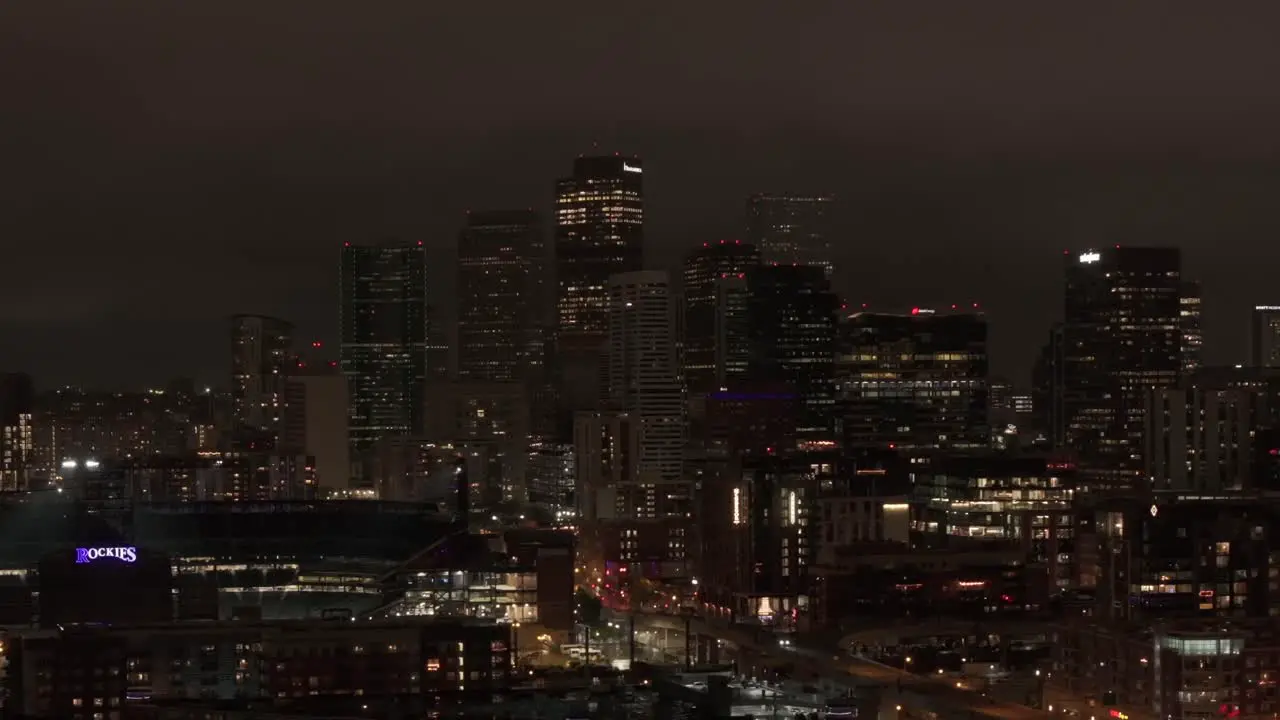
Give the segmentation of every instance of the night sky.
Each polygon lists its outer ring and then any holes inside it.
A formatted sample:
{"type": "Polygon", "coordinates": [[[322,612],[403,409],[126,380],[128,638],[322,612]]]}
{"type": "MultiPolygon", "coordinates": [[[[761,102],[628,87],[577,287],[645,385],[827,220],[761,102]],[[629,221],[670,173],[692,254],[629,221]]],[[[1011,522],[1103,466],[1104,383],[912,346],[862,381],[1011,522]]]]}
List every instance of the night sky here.
{"type": "Polygon", "coordinates": [[[741,235],[744,197],[753,191],[829,191],[837,196],[838,287],[850,301],[889,308],[979,301],[990,312],[994,370],[1021,380],[1059,307],[1062,249],[1105,244],[1180,244],[1187,276],[1205,281],[1208,361],[1233,362],[1246,356],[1248,308],[1256,302],[1280,303],[1280,42],[1280,3],[1142,2],[766,2],[754,0],[654,3],[211,0],[6,0],[0,14],[0,370],[29,370],[43,387],[65,382],[134,387],[180,375],[226,384],[228,314],[255,311],[294,319],[305,336],[332,340],[336,324],[336,270],[340,243],[392,236],[437,247],[444,277],[466,208],[549,207],[554,180],[594,146],[645,158],[649,264],[665,267],[696,242],[741,235]]]}

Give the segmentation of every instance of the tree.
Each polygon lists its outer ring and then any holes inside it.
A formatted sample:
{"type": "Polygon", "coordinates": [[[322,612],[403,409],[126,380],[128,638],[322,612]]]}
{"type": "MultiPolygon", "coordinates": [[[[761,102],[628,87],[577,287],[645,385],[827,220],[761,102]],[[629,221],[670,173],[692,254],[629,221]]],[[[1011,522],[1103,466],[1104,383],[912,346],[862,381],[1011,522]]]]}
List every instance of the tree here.
{"type": "Polygon", "coordinates": [[[578,589],[575,598],[577,622],[590,626],[597,625],[601,619],[603,606],[601,600],[584,589],[578,589]]]}

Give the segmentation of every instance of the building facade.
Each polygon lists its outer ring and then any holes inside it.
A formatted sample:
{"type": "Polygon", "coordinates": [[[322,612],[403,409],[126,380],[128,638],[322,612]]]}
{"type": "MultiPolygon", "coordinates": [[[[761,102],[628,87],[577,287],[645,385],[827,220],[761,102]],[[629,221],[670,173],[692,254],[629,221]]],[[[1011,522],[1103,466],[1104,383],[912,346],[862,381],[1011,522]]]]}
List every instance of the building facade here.
{"type": "Polygon", "coordinates": [[[560,403],[569,410],[591,408],[599,397],[599,356],[608,334],[608,279],[615,274],[640,270],[643,266],[644,214],[643,165],[639,158],[614,156],[576,158],[573,175],[557,181],[555,212],[556,313],[556,356],[560,403]]]}
{"type": "Polygon", "coordinates": [[[754,383],[783,383],[799,397],[800,407],[796,436],[798,445],[816,448],[834,445],[835,363],[838,302],[820,266],[761,266],[748,277],[749,352],[747,378],[754,383]]]}
{"type": "Polygon", "coordinates": [[[843,443],[849,448],[889,450],[920,456],[940,450],[987,448],[990,444],[987,325],[984,315],[969,312],[939,313],[917,307],[909,313],[897,314],[859,312],[848,317],[841,325],[836,380],[843,443]]]}
{"type": "Polygon", "coordinates": [[[767,264],[792,265],[815,265],[823,268],[827,277],[831,276],[834,266],[830,237],[830,223],[833,200],[831,196],[819,194],[811,195],[788,193],[763,193],[750,196],[747,201],[746,235],[748,241],[760,249],[762,261],[767,264]]]}
{"type": "Polygon", "coordinates": [[[746,312],[747,290],[746,275],[760,264],[759,252],[755,246],[738,240],[721,240],[703,244],[687,256],[684,263],[682,302],[683,347],[682,352],[683,378],[690,395],[706,394],[727,387],[745,375],[749,349],[746,312]]]}
{"type": "Polygon", "coordinates": [[[297,365],[293,349],[293,324],[286,321],[261,315],[236,315],[231,318],[231,356],[232,418],[236,430],[278,438],[284,410],[285,390],[288,377],[297,365]]]}
{"type": "Polygon", "coordinates": [[[542,318],[545,288],[546,252],[537,215],[533,210],[468,212],[466,227],[459,236],[457,253],[458,271],[458,378],[462,380],[512,382],[525,378],[542,363],[541,353],[532,353],[530,345],[538,340],[537,328],[542,318]]]}
{"type": "Polygon", "coordinates": [[[28,486],[28,472],[34,460],[34,390],[31,377],[20,373],[0,373],[0,490],[7,491],[25,490],[28,486]]]}
{"type": "Polygon", "coordinates": [[[406,245],[344,245],[341,255],[340,298],[341,368],[346,377],[349,396],[348,425],[350,458],[357,471],[364,467],[366,457],[378,440],[390,436],[420,436],[423,430],[428,369],[427,344],[428,323],[425,250],[420,242],[406,245]]]}
{"type": "Polygon", "coordinates": [[[1257,305],[1253,310],[1251,318],[1251,364],[1255,367],[1280,367],[1280,305],[1257,305]]]}
{"type": "Polygon", "coordinates": [[[1141,476],[1146,398],[1150,389],[1175,385],[1183,368],[1181,303],[1182,289],[1180,252],[1176,248],[1112,247],[1064,255],[1066,281],[1064,301],[1062,401],[1064,447],[1079,458],[1081,486],[1128,488],[1141,476]]]}

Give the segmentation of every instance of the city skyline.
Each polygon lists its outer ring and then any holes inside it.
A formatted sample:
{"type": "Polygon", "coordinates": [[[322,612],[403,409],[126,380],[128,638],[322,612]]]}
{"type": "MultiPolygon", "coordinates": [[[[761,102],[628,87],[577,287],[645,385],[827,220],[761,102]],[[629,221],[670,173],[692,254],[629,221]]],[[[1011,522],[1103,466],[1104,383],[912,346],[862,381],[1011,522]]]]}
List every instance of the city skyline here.
{"type": "Polygon", "coordinates": [[[544,213],[568,158],[599,151],[641,155],[647,163],[648,269],[668,269],[700,242],[743,236],[742,202],[757,191],[832,193],[837,289],[878,306],[980,301],[990,313],[993,371],[1022,378],[1058,308],[1056,251],[1108,244],[1181,245],[1188,273],[1204,283],[1207,365],[1246,359],[1249,308],[1264,303],[1280,222],[1268,206],[1280,189],[1280,163],[1271,130],[1280,111],[1265,69],[1275,49],[1260,34],[1267,21],[1162,3],[1159,28],[1138,8],[1108,8],[1106,35],[1085,46],[1075,41],[1094,20],[1015,4],[971,13],[939,5],[944,22],[927,22],[903,8],[855,8],[773,17],[740,7],[736,37],[787,41],[766,59],[714,31],[721,19],[706,9],[691,12],[677,34],[652,20],[583,16],[583,32],[548,51],[558,14],[511,16],[521,31],[499,33],[523,68],[513,76],[505,54],[473,63],[467,72],[424,72],[455,57],[450,27],[473,27],[474,12],[454,7],[428,19],[408,3],[381,3],[353,23],[345,10],[319,3],[303,18],[259,7],[249,28],[215,6],[78,8],[71,23],[55,3],[9,3],[0,13],[0,47],[11,101],[0,180],[0,236],[22,240],[0,270],[0,356],[6,369],[36,369],[40,385],[141,386],[179,374],[220,378],[227,350],[218,337],[228,315],[250,312],[289,319],[302,337],[337,340],[331,290],[337,278],[336,246],[388,237],[419,241],[446,257],[468,208],[529,207],[544,213]],[[125,345],[139,350],[126,362],[106,358],[87,368],[67,346],[125,345]],[[600,83],[597,66],[579,59],[603,36],[612,38],[607,68],[618,83],[600,83]],[[365,29],[397,27],[369,53],[365,29]],[[457,113],[440,113],[432,98],[456,98],[457,113]],[[316,70],[274,58],[314,56],[316,70]],[[675,50],[646,62],[658,40],[675,50]],[[516,124],[498,107],[529,109],[516,124]],[[887,41],[906,33],[921,42],[887,41]]]}

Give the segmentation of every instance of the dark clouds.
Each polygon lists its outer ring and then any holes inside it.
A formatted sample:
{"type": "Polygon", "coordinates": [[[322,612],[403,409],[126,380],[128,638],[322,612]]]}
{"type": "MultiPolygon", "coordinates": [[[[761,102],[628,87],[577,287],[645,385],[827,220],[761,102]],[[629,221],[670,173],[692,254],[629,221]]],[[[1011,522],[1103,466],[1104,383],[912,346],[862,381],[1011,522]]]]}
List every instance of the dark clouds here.
{"type": "Polygon", "coordinates": [[[593,144],[645,155],[650,203],[650,256],[662,264],[698,240],[739,233],[743,195],[761,189],[823,189],[840,197],[841,283],[852,301],[926,304],[978,300],[992,313],[997,368],[1020,376],[1056,308],[1061,248],[1110,243],[1184,245],[1188,274],[1205,279],[1211,360],[1231,361],[1245,353],[1244,317],[1249,302],[1267,301],[1280,252],[1274,199],[1279,191],[1280,47],[1272,41],[1280,6],[1270,3],[821,3],[543,3],[149,1],[10,0],[0,10],[0,367],[30,368],[43,380],[136,383],[184,372],[217,381],[225,371],[223,316],[239,311],[279,312],[322,337],[334,330],[336,249],[342,240],[398,235],[449,248],[465,208],[548,206],[552,179],[593,144]]]}

